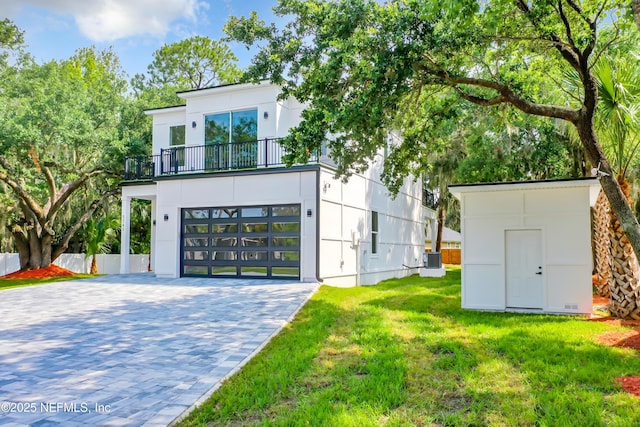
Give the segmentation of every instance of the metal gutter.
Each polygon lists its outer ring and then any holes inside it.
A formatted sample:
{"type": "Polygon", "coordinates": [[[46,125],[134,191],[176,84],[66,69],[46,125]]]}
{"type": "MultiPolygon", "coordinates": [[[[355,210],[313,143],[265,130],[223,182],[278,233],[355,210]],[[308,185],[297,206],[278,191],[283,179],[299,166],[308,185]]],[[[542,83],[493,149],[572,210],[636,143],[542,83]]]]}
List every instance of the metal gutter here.
{"type": "Polygon", "coordinates": [[[323,279],[319,277],[320,263],[320,181],[321,167],[318,167],[316,171],[316,269],[315,276],[318,283],[322,283],[323,279]]]}

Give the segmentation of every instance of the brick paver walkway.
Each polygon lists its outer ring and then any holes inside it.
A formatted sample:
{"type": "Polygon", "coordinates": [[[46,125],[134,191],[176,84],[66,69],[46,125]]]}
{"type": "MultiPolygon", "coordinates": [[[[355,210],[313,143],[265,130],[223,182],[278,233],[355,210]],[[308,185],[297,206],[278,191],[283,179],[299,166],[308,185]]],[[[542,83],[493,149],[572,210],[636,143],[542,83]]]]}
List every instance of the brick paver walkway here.
{"type": "Polygon", "coordinates": [[[0,291],[0,426],[166,426],[218,387],[222,379],[239,369],[273,334],[277,333],[317,289],[317,284],[234,279],[160,279],[148,274],[135,275],[116,275],[0,291]]]}

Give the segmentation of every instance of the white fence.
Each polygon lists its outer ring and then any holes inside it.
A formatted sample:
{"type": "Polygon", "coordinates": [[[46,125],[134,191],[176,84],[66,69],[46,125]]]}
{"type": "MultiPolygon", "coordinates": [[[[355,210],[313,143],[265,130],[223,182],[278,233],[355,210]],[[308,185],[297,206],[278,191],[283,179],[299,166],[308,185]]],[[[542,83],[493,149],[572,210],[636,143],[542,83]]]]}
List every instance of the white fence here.
{"type": "MultiPolygon", "coordinates": [[[[77,273],[88,273],[91,265],[91,257],[86,257],[85,254],[70,254],[64,253],[52,263],[77,273]]],[[[97,254],[96,259],[99,273],[104,274],[119,274],[120,270],[120,254],[97,254]]],[[[0,253],[0,276],[14,272],[20,269],[19,256],[17,253],[0,253]]],[[[147,272],[149,264],[149,254],[142,255],[129,255],[130,259],[130,272],[133,273],[147,272]]]]}

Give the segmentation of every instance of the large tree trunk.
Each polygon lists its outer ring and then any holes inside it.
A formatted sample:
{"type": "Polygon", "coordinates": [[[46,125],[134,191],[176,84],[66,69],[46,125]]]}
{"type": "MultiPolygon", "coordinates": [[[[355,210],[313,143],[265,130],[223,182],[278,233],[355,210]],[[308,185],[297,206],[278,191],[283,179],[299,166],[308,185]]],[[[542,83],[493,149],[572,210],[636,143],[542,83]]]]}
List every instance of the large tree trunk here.
{"type": "MultiPolygon", "coordinates": [[[[611,254],[612,264],[612,276],[610,282],[610,303],[609,310],[612,316],[624,319],[640,319],[640,290],[638,272],[637,258],[620,223],[612,212],[610,223],[611,254]]],[[[625,181],[623,177],[619,176],[618,181],[623,192],[630,203],[630,196],[629,183],[625,181]]]]}
{"type": "Polygon", "coordinates": [[[635,22],[638,28],[639,31],[640,29],[640,0],[633,0],[632,9],[635,22]]]}
{"type": "Polygon", "coordinates": [[[615,216],[619,222],[621,228],[624,232],[636,256],[636,259],[640,258],[640,224],[635,216],[627,199],[623,193],[619,183],[613,175],[613,171],[597,139],[592,125],[592,121],[584,117],[580,121],[576,122],[575,125],[590,162],[595,166],[598,166],[600,172],[599,179],[602,189],[607,197],[611,211],[615,216]]]}
{"type": "Polygon", "coordinates": [[[437,235],[435,241],[432,243],[435,244],[435,252],[441,252],[442,241],[442,237],[444,226],[445,215],[445,211],[444,206],[440,205],[437,210],[438,214],[437,235]]]}
{"type": "Polygon", "coordinates": [[[595,273],[596,279],[595,284],[597,294],[603,297],[610,297],[611,259],[610,221],[609,205],[605,193],[600,190],[593,212],[593,233],[595,273]]]}
{"type": "Polygon", "coordinates": [[[29,246],[27,241],[20,235],[16,232],[7,227],[12,235],[14,236],[14,240],[18,251],[19,257],[20,267],[20,271],[27,270],[29,266],[30,252],[29,246]]]}
{"type": "Polygon", "coordinates": [[[600,184],[609,201],[612,231],[610,235],[612,242],[612,277],[610,289],[611,295],[610,312],[612,316],[623,318],[640,318],[640,313],[640,295],[638,287],[638,273],[636,260],[640,258],[640,226],[632,210],[628,199],[622,190],[621,185],[613,175],[613,171],[596,137],[591,121],[583,114],[580,120],[574,123],[589,159],[592,164],[598,167],[600,184]]]}
{"type": "Polygon", "coordinates": [[[52,251],[52,246],[53,236],[45,232],[41,234],[38,233],[36,226],[31,225],[27,225],[20,229],[11,230],[19,255],[21,271],[43,268],[48,266],[53,262],[52,251]]]}

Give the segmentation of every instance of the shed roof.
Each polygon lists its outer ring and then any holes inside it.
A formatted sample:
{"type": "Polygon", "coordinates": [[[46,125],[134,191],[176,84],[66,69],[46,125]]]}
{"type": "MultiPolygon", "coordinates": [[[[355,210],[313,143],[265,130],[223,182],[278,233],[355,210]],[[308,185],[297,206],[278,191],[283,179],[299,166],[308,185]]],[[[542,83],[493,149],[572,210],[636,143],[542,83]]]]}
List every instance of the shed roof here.
{"type": "Polygon", "coordinates": [[[459,193],[474,192],[499,191],[507,191],[519,189],[531,189],[564,188],[593,186],[599,188],[599,182],[597,178],[593,177],[578,178],[558,179],[546,180],[514,181],[500,182],[480,183],[458,184],[448,186],[450,192],[458,197],[459,193]]]}

